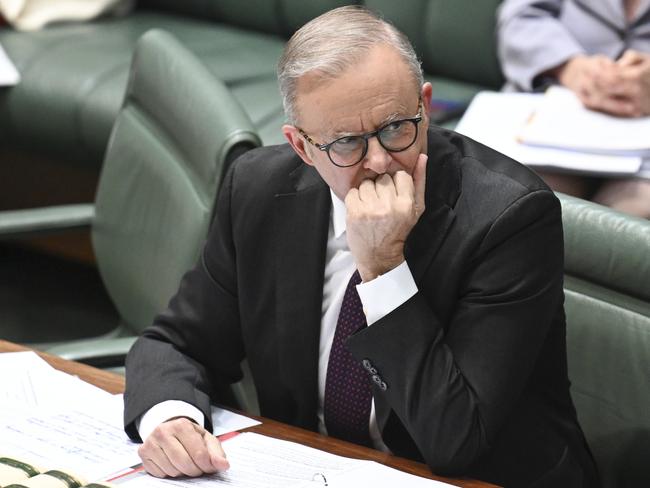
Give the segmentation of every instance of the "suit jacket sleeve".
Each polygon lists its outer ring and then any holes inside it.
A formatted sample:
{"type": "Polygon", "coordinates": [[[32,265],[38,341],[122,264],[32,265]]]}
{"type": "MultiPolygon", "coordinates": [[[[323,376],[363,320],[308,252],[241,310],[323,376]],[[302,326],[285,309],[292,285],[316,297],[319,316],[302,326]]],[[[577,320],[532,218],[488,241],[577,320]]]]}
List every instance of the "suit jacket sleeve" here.
{"type": "Polygon", "coordinates": [[[566,0],[506,0],[499,9],[497,24],[498,56],[506,79],[520,90],[529,91],[533,90],[533,80],[539,75],[550,69],[558,66],[578,54],[585,53],[583,48],[560,21],[559,16],[566,0]]]}
{"type": "Polygon", "coordinates": [[[350,338],[348,345],[353,355],[360,361],[369,359],[387,386],[385,392],[376,386],[374,392],[378,417],[388,418],[381,409],[389,408],[407,430],[427,463],[434,472],[448,473],[463,472],[491,446],[528,382],[547,334],[562,304],[563,258],[562,228],[559,203],[550,190],[537,190],[519,197],[494,220],[469,260],[457,305],[449,321],[443,323],[420,291],[396,310],[350,338]]]}
{"type": "Polygon", "coordinates": [[[165,400],[182,400],[199,408],[204,413],[206,429],[212,430],[210,414],[210,397],[227,404],[230,384],[242,378],[240,363],[244,356],[237,302],[237,284],[230,218],[230,203],[234,164],[220,191],[216,215],[210,230],[207,242],[195,267],[184,276],[177,293],[171,300],[167,309],[155,319],[153,325],[146,329],[133,346],[126,359],[125,430],[132,439],[140,440],[134,421],[153,406],[165,400]]]}

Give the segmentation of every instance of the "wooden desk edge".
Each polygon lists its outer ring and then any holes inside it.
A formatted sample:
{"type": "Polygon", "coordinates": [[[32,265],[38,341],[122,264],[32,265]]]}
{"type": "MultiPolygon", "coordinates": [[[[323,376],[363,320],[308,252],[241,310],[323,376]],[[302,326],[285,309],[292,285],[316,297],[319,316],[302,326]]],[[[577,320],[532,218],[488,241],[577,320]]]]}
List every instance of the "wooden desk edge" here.
{"type": "MultiPolygon", "coordinates": [[[[427,466],[421,463],[360,446],[295,427],[286,425],[270,419],[258,418],[263,424],[245,430],[255,432],[277,438],[296,442],[347,457],[372,460],[391,467],[419,476],[447,483],[464,488],[498,488],[494,485],[477,480],[439,477],[431,474],[427,466]]],[[[124,389],[124,377],[89,366],[71,361],[44,352],[34,351],[55,368],[78,377],[113,394],[123,393],[124,389]]],[[[0,340],[0,352],[17,352],[31,350],[27,347],[0,340]]]]}

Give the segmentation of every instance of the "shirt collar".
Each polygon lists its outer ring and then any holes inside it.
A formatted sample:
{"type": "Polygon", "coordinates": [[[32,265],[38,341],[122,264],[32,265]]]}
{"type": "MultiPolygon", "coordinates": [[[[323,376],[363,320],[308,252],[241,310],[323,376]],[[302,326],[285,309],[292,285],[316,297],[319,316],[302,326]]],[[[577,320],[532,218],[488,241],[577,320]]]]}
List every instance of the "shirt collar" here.
{"type": "Polygon", "coordinates": [[[346,210],[345,203],[335,195],[333,191],[330,188],[330,192],[332,201],[332,221],[334,234],[334,238],[340,237],[346,230],[346,210]]]}

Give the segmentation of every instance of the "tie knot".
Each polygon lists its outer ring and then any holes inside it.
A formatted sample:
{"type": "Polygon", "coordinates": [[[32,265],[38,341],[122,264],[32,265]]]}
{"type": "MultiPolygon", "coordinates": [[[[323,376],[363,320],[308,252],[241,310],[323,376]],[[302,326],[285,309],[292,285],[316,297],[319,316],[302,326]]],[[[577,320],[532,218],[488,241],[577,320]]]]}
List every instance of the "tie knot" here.
{"type": "Polygon", "coordinates": [[[348,286],[355,286],[361,283],[362,281],[358,270],[355,270],[355,271],[352,276],[351,275],[350,281],[348,286]]]}

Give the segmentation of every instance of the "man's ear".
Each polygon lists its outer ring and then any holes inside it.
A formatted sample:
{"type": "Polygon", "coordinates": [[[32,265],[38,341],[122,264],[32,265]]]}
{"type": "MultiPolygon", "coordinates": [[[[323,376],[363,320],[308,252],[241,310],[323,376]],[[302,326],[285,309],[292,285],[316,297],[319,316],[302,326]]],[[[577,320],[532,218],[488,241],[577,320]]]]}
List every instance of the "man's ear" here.
{"type": "Polygon", "coordinates": [[[282,128],[283,134],[293,149],[307,165],[314,166],[314,164],[307,151],[305,139],[300,134],[297,128],[293,125],[285,124],[282,128]]]}
{"type": "Polygon", "coordinates": [[[424,106],[424,113],[426,116],[427,123],[429,120],[430,112],[431,108],[432,92],[432,85],[430,82],[426,82],[422,85],[421,92],[421,99],[424,106]]]}

